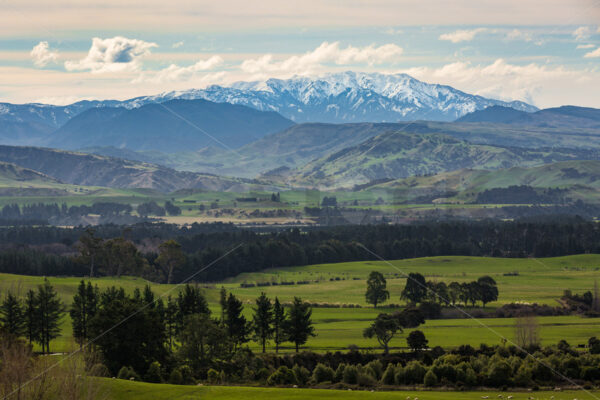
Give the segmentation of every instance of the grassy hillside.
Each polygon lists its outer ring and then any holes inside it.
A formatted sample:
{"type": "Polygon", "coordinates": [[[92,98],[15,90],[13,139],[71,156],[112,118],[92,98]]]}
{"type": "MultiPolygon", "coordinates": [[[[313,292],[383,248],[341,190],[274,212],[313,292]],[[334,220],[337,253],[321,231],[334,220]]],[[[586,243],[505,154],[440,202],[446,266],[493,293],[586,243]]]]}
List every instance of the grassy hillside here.
{"type": "Polygon", "coordinates": [[[401,132],[390,132],[369,139],[358,145],[346,148],[338,152],[311,162],[294,173],[291,181],[301,184],[311,184],[329,187],[350,186],[380,179],[396,179],[419,175],[425,175],[457,170],[465,168],[472,168],[493,170],[518,166],[534,166],[559,161],[578,159],[581,155],[572,150],[530,150],[468,143],[445,135],[435,134],[409,134],[401,132]]]}
{"type": "Polygon", "coordinates": [[[254,182],[245,180],[198,173],[178,171],[158,165],[88,154],[35,147],[0,146],[0,161],[12,163],[21,167],[31,169],[69,184],[92,186],[101,186],[113,188],[140,188],[153,189],[163,192],[167,192],[191,188],[220,191],[236,190],[241,191],[245,189],[254,182]]]}
{"type": "Polygon", "coordinates": [[[496,170],[464,169],[427,176],[412,177],[370,186],[364,190],[389,190],[394,192],[399,199],[409,200],[424,196],[434,197],[436,195],[443,197],[449,192],[458,192],[453,198],[464,201],[473,201],[477,194],[487,189],[524,185],[542,189],[549,188],[560,188],[569,190],[568,196],[577,199],[599,201],[600,197],[600,161],[587,161],[567,161],[548,164],[530,168],[518,167],[496,170]]]}

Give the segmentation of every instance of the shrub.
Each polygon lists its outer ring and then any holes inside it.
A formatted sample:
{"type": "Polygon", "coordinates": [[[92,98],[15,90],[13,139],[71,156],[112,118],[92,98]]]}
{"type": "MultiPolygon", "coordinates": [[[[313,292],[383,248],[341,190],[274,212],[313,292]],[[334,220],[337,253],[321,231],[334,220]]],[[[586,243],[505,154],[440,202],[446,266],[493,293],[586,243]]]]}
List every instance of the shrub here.
{"type": "Polygon", "coordinates": [[[436,374],[434,373],[432,369],[429,369],[425,375],[424,380],[423,382],[425,386],[430,387],[434,386],[438,384],[438,378],[436,374]]]}
{"type": "Polygon", "coordinates": [[[387,385],[394,385],[395,383],[395,375],[396,371],[394,365],[391,363],[389,363],[381,379],[381,383],[387,385]]]}
{"type": "Polygon", "coordinates": [[[131,367],[123,366],[120,370],[117,376],[118,379],[133,380],[139,381],[141,380],[135,371],[131,367]]]}
{"type": "Polygon", "coordinates": [[[582,369],[581,376],[584,380],[592,382],[595,381],[600,380],[600,368],[595,366],[590,366],[592,367],[585,367],[582,369]]]}
{"type": "Polygon", "coordinates": [[[282,385],[288,385],[296,383],[294,372],[285,366],[281,366],[267,379],[267,383],[269,386],[282,385]]]}
{"type": "Polygon", "coordinates": [[[330,382],[334,382],[334,376],[335,372],[329,367],[319,362],[313,371],[312,378],[313,382],[318,383],[330,381],[330,382]]]}
{"type": "Polygon", "coordinates": [[[270,371],[266,368],[265,369],[264,367],[259,369],[255,376],[255,379],[259,381],[266,381],[270,375],[270,371]]]}
{"type": "Polygon", "coordinates": [[[110,376],[110,373],[108,369],[104,364],[98,363],[93,365],[90,369],[89,374],[90,376],[101,377],[106,377],[110,376]]]}
{"type": "Polygon", "coordinates": [[[156,383],[162,383],[163,378],[162,377],[161,366],[159,362],[155,361],[150,364],[150,365],[144,377],[145,382],[156,383]]]}
{"type": "Polygon", "coordinates": [[[405,376],[405,369],[400,365],[398,365],[395,369],[396,373],[395,371],[394,380],[396,385],[402,385],[406,383],[405,376]]]}
{"type": "Polygon", "coordinates": [[[220,379],[220,375],[219,372],[211,368],[211,369],[208,370],[207,375],[207,379],[208,383],[212,384],[216,384],[219,383],[220,379]]]}
{"type": "Polygon", "coordinates": [[[517,371],[515,375],[514,382],[516,386],[523,387],[528,387],[531,385],[532,381],[532,373],[530,368],[525,365],[522,365],[517,371]]]}
{"type": "Polygon", "coordinates": [[[377,381],[370,373],[364,372],[360,373],[358,373],[357,379],[357,383],[361,386],[369,387],[371,386],[375,386],[377,383],[377,381]]]}
{"type": "Polygon", "coordinates": [[[179,385],[183,383],[183,378],[181,372],[180,373],[179,369],[173,369],[171,372],[171,374],[169,376],[168,382],[171,384],[179,385]]]}
{"type": "Polygon", "coordinates": [[[383,366],[380,360],[373,360],[366,365],[367,372],[369,372],[375,380],[379,381],[381,378],[383,374],[383,366]]]}
{"type": "Polygon", "coordinates": [[[182,379],[182,384],[195,384],[196,382],[193,375],[192,370],[188,365],[183,365],[178,368],[179,372],[181,373],[182,379]]]}
{"type": "Polygon", "coordinates": [[[358,382],[358,372],[357,368],[353,365],[349,365],[344,368],[343,375],[343,382],[349,384],[357,384],[358,382]]]}
{"type": "Polygon", "coordinates": [[[292,370],[296,383],[299,385],[305,386],[308,382],[311,376],[310,371],[308,371],[305,367],[297,365],[293,366],[292,370]]]}
{"type": "Polygon", "coordinates": [[[334,377],[334,382],[342,382],[343,380],[343,376],[346,365],[342,363],[340,364],[339,364],[335,372],[334,377]]]}
{"type": "Polygon", "coordinates": [[[488,382],[491,386],[498,387],[506,384],[510,381],[512,371],[510,367],[507,362],[502,360],[497,362],[493,363],[488,373],[488,382]]]}
{"type": "Polygon", "coordinates": [[[407,364],[404,370],[404,380],[406,384],[421,384],[427,371],[423,364],[417,361],[412,361],[407,364]]]}

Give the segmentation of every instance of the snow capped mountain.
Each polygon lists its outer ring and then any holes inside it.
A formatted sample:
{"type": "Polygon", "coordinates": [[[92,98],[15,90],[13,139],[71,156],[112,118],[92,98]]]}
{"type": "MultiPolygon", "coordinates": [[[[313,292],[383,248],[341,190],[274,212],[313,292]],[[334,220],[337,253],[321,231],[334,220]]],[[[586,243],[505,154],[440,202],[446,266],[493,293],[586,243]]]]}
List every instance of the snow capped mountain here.
{"type": "Polygon", "coordinates": [[[76,115],[94,107],[121,107],[132,109],[148,104],[178,99],[202,99],[220,103],[228,103],[247,106],[262,111],[275,111],[295,122],[390,122],[414,120],[452,121],[469,113],[494,105],[509,107],[522,111],[533,112],[538,108],[520,101],[506,102],[468,94],[448,86],[424,83],[406,74],[394,74],[390,75],[375,73],[343,72],[316,77],[296,77],[288,79],[270,79],[263,81],[235,83],[229,86],[212,85],[207,88],[168,92],[156,95],[139,97],[123,101],[110,100],[96,101],[82,101],[65,106],[58,106],[42,104],[18,104],[0,103],[0,141],[9,144],[34,144],[45,138],[76,115]]]}
{"type": "Polygon", "coordinates": [[[171,92],[155,96],[141,97],[124,102],[123,106],[130,108],[139,106],[148,102],[159,102],[175,99],[204,99],[216,102],[224,102],[244,105],[261,110],[276,111],[297,122],[386,122],[423,119],[430,120],[449,121],[454,120],[468,113],[494,105],[499,105],[529,112],[536,111],[537,107],[518,101],[506,102],[468,94],[448,86],[424,83],[406,74],[392,74],[345,72],[325,75],[317,78],[303,77],[296,77],[289,79],[270,79],[265,81],[239,82],[226,87],[214,85],[205,89],[171,92]]]}

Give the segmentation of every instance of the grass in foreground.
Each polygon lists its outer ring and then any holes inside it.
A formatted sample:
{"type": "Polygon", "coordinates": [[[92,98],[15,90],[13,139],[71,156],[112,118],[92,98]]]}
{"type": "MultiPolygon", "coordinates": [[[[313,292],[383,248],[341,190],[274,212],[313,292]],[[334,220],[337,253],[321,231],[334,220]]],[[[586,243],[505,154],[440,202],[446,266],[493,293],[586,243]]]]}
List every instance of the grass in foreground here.
{"type": "Polygon", "coordinates": [[[267,398],[271,400],[306,399],[317,400],[340,399],[365,399],[382,400],[401,399],[438,400],[480,399],[484,396],[491,398],[498,398],[498,394],[502,394],[504,398],[512,394],[514,400],[523,400],[532,397],[536,399],[572,400],[576,398],[580,400],[597,400],[598,393],[589,394],[583,391],[543,392],[486,392],[482,391],[462,392],[418,391],[397,391],[381,392],[311,389],[273,388],[245,387],[210,386],[181,386],[162,384],[152,384],[132,382],[121,380],[103,379],[110,399],[119,400],[143,400],[150,399],[157,400],[168,399],[193,400],[200,399],[223,400],[262,400],[267,398]]]}

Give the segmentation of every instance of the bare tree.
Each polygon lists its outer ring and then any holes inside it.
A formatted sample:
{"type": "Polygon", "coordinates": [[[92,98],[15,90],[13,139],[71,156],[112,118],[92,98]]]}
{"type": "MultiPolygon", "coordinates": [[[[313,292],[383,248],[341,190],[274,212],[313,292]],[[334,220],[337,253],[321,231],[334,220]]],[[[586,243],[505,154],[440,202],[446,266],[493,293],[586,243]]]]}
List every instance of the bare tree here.
{"type": "Polygon", "coordinates": [[[539,345],[539,324],[535,316],[531,315],[524,315],[516,318],[515,323],[515,340],[516,344],[522,348],[527,348],[535,345],[539,345]]]}

